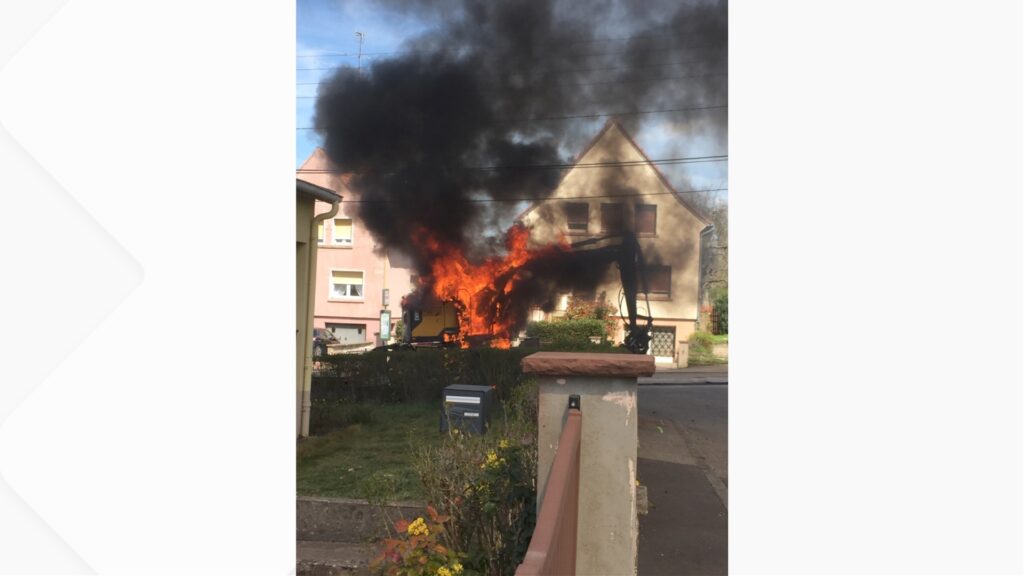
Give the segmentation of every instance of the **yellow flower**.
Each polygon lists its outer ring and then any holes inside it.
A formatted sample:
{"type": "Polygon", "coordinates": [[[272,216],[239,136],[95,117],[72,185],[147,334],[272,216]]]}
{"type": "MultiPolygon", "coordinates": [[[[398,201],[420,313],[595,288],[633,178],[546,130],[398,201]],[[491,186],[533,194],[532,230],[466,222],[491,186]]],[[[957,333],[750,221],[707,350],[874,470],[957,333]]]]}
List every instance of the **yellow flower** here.
{"type": "Polygon", "coordinates": [[[411,536],[422,535],[429,535],[429,530],[426,525],[424,520],[422,517],[418,517],[414,522],[409,525],[407,529],[407,533],[411,536]]]}
{"type": "Polygon", "coordinates": [[[506,449],[510,447],[510,443],[507,439],[503,439],[499,441],[498,446],[501,449],[506,449]]]}
{"type": "Polygon", "coordinates": [[[494,469],[505,463],[505,458],[499,458],[497,454],[494,450],[489,450],[487,453],[485,462],[480,465],[481,469],[494,469]]]}
{"type": "Polygon", "coordinates": [[[452,576],[452,572],[446,567],[443,566],[438,568],[436,572],[437,576],[452,576]]]}
{"type": "Polygon", "coordinates": [[[452,565],[452,570],[454,574],[461,574],[463,571],[463,566],[459,563],[457,562],[452,565]]]}

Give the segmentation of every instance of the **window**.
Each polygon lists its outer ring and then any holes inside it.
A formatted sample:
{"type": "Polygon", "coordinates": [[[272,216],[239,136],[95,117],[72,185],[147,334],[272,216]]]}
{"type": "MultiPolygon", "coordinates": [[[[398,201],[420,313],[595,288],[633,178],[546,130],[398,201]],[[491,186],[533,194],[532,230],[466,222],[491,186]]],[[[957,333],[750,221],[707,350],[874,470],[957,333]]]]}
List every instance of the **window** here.
{"type": "Polygon", "coordinates": [[[622,232],[624,227],[624,219],[623,204],[618,203],[612,204],[601,204],[601,218],[602,232],[607,233],[615,233],[622,232]]]}
{"type": "Polygon", "coordinates": [[[352,239],[353,233],[352,224],[352,220],[348,218],[336,218],[334,221],[334,231],[333,240],[335,244],[346,245],[352,245],[352,239]]]}
{"type": "Polygon", "coordinates": [[[318,244],[323,244],[325,239],[325,230],[323,221],[318,223],[318,228],[317,232],[318,232],[317,240],[318,244]]]}
{"type": "Polygon", "coordinates": [[[338,324],[326,323],[326,329],[331,332],[334,337],[341,343],[366,342],[366,324],[338,324]]]}
{"type": "Polygon", "coordinates": [[[330,294],[330,298],[347,299],[359,299],[363,298],[363,272],[359,271],[336,271],[332,271],[330,294]]]}
{"type": "Polygon", "coordinates": [[[566,203],[563,207],[566,216],[568,231],[587,232],[589,223],[589,205],[585,203],[566,203]]]}
{"type": "Polygon", "coordinates": [[[657,206],[648,204],[637,204],[635,207],[635,230],[638,235],[656,235],[656,230],[657,206]]]}
{"type": "Polygon", "coordinates": [[[671,267],[667,266],[650,265],[646,267],[646,277],[648,285],[648,296],[658,296],[667,298],[671,296],[671,267]]]}
{"type": "Polygon", "coordinates": [[[596,289],[590,289],[588,290],[574,290],[572,294],[573,300],[580,302],[594,302],[596,299],[596,289]]]}

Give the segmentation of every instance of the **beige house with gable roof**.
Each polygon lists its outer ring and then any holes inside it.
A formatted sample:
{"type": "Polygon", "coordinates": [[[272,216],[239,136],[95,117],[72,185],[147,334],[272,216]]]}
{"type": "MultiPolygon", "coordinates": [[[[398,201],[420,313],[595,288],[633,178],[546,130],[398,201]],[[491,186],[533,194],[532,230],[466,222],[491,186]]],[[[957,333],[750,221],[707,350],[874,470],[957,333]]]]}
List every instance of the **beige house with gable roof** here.
{"type": "MultiPolygon", "coordinates": [[[[521,215],[520,220],[531,228],[531,239],[538,244],[549,244],[564,234],[567,241],[574,242],[626,230],[636,232],[646,262],[649,287],[650,315],[654,318],[651,351],[659,363],[686,365],[685,346],[681,347],[694,331],[699,313],[699,286],[701,243],[711,230],[711,222],[678,193],[639,147],[617,122],[610,120],[573,164],[582,165],[571,168],[549,198],[534,205],[521,215]],[[604,162],[635,162],[633,166],[593,168],[584,165],[604,162]]],[[[613,265],[594,295],[603,295],[614,306],[620,302],[621,282],[617,268],[613,265]]],[[[532,319],[537,320],[560,315],[568,301],[568,295],[564,295],[557,310],[547,315],[537,309],[532,319]]],[[[642,315],[646,307],[644,297],[640,294],[638,309],[642,315]]],[[[621,326],[615,340],[622,341],[621,326]]],[[[624,304],[620,313],[626,315],[624,304]]]]}

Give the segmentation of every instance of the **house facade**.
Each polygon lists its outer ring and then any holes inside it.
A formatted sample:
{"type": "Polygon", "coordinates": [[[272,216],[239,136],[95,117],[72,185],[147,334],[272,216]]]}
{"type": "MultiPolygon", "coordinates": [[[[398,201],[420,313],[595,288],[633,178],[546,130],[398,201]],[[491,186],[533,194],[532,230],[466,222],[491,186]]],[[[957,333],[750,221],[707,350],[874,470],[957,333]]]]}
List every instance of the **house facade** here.
{"type": "MultiPolygon", "coordinates": [[[[636,234],[647,265],[648,292],[638,296],[640,314],[647,312],[653,317],[651,352],[659,363],[685,365],[685,346],[699,319],[701,244],[712,223],[680,195],[617,122],[610,121],[579,157],[549,198],[535,204],[519,217],[531,230],[531,241],[539,246],[564,239],[569,243],[628,230],[636,234]],[[594,168],[587,164],[628,161],[628,166],[594,168]]],[[[611,266],[605,278],[593,293],[574,295],[586,298],[603,298],[620,311],[620,319],[626,315],[624,304],[620,306],[621,280],[616,266],[611,266]]],[[[535,310],[532,320],[545,319],[563,314],[570,295],[562,295],[557,309],[550,314],[535,310]]],[[[620,326],[616,340],[622,342],[623,334],[620,326]]]]}
{"type": "MultiPolygon", "coordinates": [[[[401,255],[388,253],[379,249],[369,231],[362,226],[357,217],[359,195],[344,185],[349,176],[341,174],[322,149],[317,148],[298,170],[298,177],[341,194],[346,198],[335,215],[325,220],[319,227],[317,233],[318,256],[315,277],[316,288],[313,327],[329,330],[341,344],[330,347],[331,351],[365,349],[376,344],[381,331],[381,310],[391,310],[390,333],[401,316],[400,297],[410,291],[412,273],[401,255]],[[384,306],[383,289],[390,291],[389,305],[384,306]]],[[[326,203],[318,202],[316,208],[318,215],[331,209],[326,203]]]]}

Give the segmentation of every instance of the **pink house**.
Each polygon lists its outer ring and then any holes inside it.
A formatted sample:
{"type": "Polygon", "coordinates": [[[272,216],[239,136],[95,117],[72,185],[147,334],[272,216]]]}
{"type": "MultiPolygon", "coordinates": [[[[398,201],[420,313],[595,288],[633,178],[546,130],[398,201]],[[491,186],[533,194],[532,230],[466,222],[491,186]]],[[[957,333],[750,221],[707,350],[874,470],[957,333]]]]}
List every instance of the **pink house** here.
{"type": "MultiPolygon", "coordinates": [[[[386,287],[390,292],[391,332],[401,315],[400,298],[411,290],[411,271],[401,256],[380,252],[371,235],[360,223],[356,216],[359,196],[345,185],[348,179],[330,160],[322,149],[317,148],[297,171],[297,178],[334,191],[344,197],[337,214],[323,223],[318,233],[318,247],[314,312],[314,328],[328,329],[342,344],[375,343],[380,332],[380,316],[385,307],[383,301],[383,291],[386,287]]],[[[319,214],[329,211],[329,205],[318,201],[314,211],[319,214]]]]}

